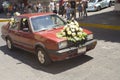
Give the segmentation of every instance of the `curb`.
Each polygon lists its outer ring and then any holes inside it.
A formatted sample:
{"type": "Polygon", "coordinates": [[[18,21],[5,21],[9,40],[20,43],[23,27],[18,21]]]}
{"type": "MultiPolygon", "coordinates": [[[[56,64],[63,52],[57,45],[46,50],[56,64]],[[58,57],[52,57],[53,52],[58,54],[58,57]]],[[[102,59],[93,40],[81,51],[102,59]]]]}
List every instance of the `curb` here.
{"type": "Polygon", "coordinates": [[[120,26],[110,25],[101,24],[97,24],[87,23],[79,22],[80,27],[81,26],[92,27],[98,28],[109,29],[116,30],[120,30],[120,26]]]}
{"type": "Polygon", "coordinates": [[[0,19],[0,22],[7,22],[11,19],[0,19]]]}

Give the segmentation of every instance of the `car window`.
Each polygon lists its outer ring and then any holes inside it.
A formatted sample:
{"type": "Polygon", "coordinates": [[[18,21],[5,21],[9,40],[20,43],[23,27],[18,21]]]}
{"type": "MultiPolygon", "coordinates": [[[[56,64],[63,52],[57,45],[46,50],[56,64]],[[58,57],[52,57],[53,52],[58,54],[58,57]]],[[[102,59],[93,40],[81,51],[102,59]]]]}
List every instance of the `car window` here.
{"type": "Polygon", "coordinates": [[[56,15],[46,15],[44,16],[40,16],[33,18],[31,18],[32,25],[35,32],[36,31],[47,30],[47,29],[56,28],[66,24],[65,21],[64,21],[59,17],[56,15]]]}
{"type": "Polygon", "coordinates": [[[29,26],[27,18],[22,18],[21,21],[20,30],[27,32],[29,32],[29,26]]]}

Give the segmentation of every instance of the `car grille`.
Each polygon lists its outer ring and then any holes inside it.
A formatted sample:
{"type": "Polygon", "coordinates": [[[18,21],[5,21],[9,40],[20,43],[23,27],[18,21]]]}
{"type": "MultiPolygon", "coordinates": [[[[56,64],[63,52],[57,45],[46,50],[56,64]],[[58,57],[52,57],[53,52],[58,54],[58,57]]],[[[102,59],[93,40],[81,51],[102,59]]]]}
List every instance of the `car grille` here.
{"type": "Polygon", "coordinates": [[[71,41],[68,41],[68,47],[77,46],[82,45],[88,40],[86,39],[84,40],[75,42],[71,41]]]}

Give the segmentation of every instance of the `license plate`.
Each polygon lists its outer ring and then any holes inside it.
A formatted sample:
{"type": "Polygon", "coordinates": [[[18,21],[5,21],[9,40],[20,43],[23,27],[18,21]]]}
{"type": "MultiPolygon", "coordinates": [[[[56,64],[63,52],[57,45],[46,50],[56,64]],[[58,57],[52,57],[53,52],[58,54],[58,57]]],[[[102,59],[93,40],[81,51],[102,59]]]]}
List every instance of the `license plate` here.
{"type": "Polygon", "coordinates": [[[77,51],[78,53],[78,54],[86,52],[86,47],[81,47],[80,48],[79,47],[77,51]]]}

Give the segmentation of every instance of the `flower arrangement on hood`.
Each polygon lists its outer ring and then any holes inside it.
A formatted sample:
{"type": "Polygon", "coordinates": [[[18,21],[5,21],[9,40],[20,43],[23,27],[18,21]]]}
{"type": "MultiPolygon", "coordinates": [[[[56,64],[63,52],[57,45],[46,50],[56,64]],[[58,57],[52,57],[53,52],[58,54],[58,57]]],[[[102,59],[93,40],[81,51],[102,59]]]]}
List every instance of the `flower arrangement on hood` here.
{"type": "Polygon", "coordinates": [[[17,21],[15,18],[15,17],[20,15],[20,13],[19,12],[15,12],[14,15],[10,20],[10,25],[14,25],[15,21],[16,23],[17,21]]]}
{"type": "Polygon", "coordinates": [[[67,22],[69,23],[65,25],[63,29],[62,31],[61,29],[61,31],[57,33],[57,37],[60,38],[66,38],[67,40],[75,42],[85,40],[87,36],[87,35],[83,30],[80,26],[79,28],[79,23],[77,21],[73,20],[67,22]]]}

